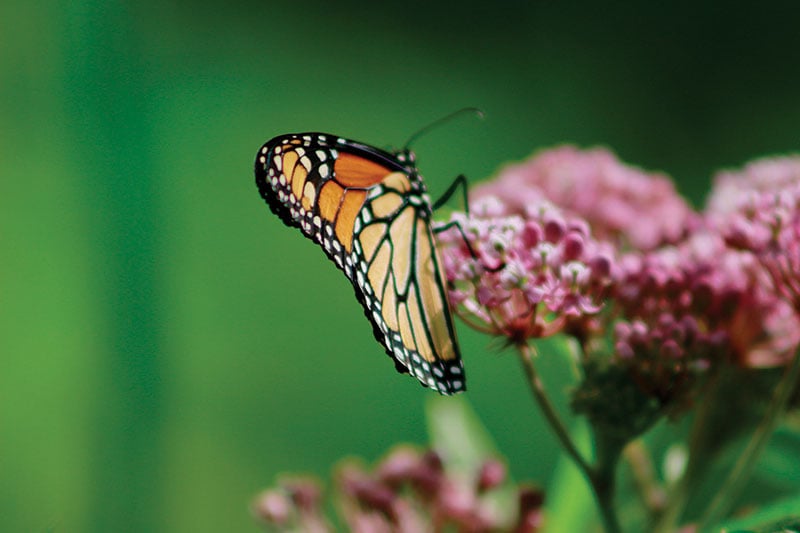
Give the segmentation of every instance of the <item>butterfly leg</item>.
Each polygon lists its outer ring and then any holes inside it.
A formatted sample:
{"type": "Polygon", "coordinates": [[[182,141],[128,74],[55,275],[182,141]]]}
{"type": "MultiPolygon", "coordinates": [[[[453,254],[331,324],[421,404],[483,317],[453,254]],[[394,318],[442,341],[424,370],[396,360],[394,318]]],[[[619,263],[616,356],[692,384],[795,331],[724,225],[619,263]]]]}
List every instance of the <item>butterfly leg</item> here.
{"type": "Polygon", "coordinates": [[[451,221],[432,228],[433,233],[436,234],[446,231],[453,228],[456,228],[460,235],[472,259],[480,262],[485,270],[492,273],[500,271],[505,267],[505,263],[501,260],[497,266],[486,265],[479,257],[477,253],[472,246],[464,230],[459,221],[455,220],[451,220],[451,221]]]}
{"type": "MultiPolygon", "coordinates": [[[[432,209],[435,210],[445,204],[453,195],[460,186],[461,188],[466,216],[470,217],[467,189],[467,178],[462,174],[455,178],[453,182],[437,201],[432,204],[432,209]]],[[[473,260],[480,261],[478,256],[467,237],[465,232],[459,221],[455,220],[451,221],[433,228],[434,235],[453,228],[457,229],[473,260]]],[[[490,272],[496,272],[503,269],[505,266],[504,262],[500,262],[497,266],[491,267],[487,265],[483,265],[486,270],[490,272]]]]}
{"type": "Polygon", "coordinates": [[[469,207],[467,189],[467,178],[462,174],[455,178],[455,179],[444,193],[432,205],[432,209],[435,211],[447,202],[455,193],[457,188],[461,187],[465,213],[469,216],[469,207]]]}

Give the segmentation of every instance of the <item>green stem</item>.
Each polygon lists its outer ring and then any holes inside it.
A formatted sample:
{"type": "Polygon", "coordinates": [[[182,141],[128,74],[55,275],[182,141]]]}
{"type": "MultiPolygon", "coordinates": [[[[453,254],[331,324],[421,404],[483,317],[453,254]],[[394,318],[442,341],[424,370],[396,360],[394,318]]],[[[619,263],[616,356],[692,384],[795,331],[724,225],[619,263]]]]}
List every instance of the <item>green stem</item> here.
{"type": "MultiPolygon", "coordinates": [[[[616,459],[606,463],[600,463],[593,473],[590,482],[597,501],[599,510],[607,533],[618,533],[622,531],[614,509],[615,475],[617,461],[616,459]]],[[[619,458],[619,453],[617,453],[615,458],[619,458]]]]}
{"type": "Polygon", "coordinates": [[[714,524],[725,516],[733,505],[743,486],[750,476],[758,459],[763,451],[787,406],[788,402],[800,376],[800,348],[798,348],[791,364],[776,387],[766,412],[759,425],[731,471],[697,525],[697,531],[701,531],[709,526],[714,524]]]}
{"type": "Polygon", "coordinates": [[[588,481],[596,499],[605,528],[607,533],[620,533],[621,529],[615,513],[613,504],[614,486],[614,476],[616,460],[619,456],[619,450],[615,453],[598,452],[598,464],[595,468],[587,462],[578,450],[561,418],[556,411],[545,390],[543,383],[533,362],[534,350],[526,343],[521,343],[517,345],[519,351],[520,359],[529,382],[531,391],[542,412],[569,456],[588,481]]]}
{"type": "Polygon", "coordinates": [[[577,448],[563,422],[550,401],[533,362],[533,349],[526,344],[518,345],[521,361],[534,397],[547,420],[567,453],[586,477],[591,479],[593,468],[583,457],[577,448]]]}

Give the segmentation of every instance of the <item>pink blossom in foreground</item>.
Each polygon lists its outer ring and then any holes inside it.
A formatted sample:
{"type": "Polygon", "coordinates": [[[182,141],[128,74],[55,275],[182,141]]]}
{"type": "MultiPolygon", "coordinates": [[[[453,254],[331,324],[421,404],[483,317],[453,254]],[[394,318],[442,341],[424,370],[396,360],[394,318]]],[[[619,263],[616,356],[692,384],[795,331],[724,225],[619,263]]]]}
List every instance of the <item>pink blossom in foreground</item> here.
{"type": "Polygon", "coordinates": [[[524,214],[528,205],[547,199],[566,213],[578,216],[588,222],[594,237],[638,250],[649,250],[665,243],[674,243],[681,239],[697,216],[677,193],[671,180],[663,174],[646,172],[621,162],[608,150],[601,148],[582,150],[572,146],[563,146],[539,152],[524,162],[507,166],[491,182],[476,186],[471,197],[495,196],[505,204],[509,214],[524,214]]]}
{"type": "Polygon", "coordinates": [[[265,523],[270,524],[279,530],[288,531],[296,530],[311,533],[327,533],[331,530],[331,526],[324,517],[321,507],[322,501],[322,492],[319,484],[315,479],[308,477],[283,478],[279,483],[279,488],[269,489],[260,494],[253,503],[252,510],[255,516],[265,523]]]}
{"type": "MultiPolygon", "coordinates": [[[[458,473],[451,473],[445,468],[439,455],[431,451],[421,452],[409,446],[398,446],[372,470],[353,460],[340,464],[335,481],[337,510],[350,531],[357,533],[416,533],[437,531],[534,533],[541,528],[543,496],[541,492],[524,485],[516,487],[518,500],[515,512],[497,508],[493,501],[493,492],[509,482],[504,464],[488,458],[474,477],[458,473]]],[[[328,533],[334,530],[324,516],[325,506],[320,495],[318,482],[310,478],[288,479],[258,496],[253,505],[254,515],[274,530],[285,532],[300,531],[316,533],[328,533]],[[314,494],[313,498],[296,498],[298,493],[314,494]]]]}
{"type": "Polygon", "coordinates": [[[568,324],[593,315],[601,309],[604,291],[611,279],[614,253],[610,245],[598,242],[591,237],[586,223],[576,217],[568,216],[550,203],[539,201],[527,205],[523,214],[512,214],[500,199],[485,197],[473,202],[470,218],[461,213],[453,213],[451,220],[462,227],[464,234],[453,228],[441,233],[438,238],[450,291],[450,300],[458,315],[477,329],[506,337],[513,342],[522,342],[527,338],[545,337],[563,330],[568,324]]]}

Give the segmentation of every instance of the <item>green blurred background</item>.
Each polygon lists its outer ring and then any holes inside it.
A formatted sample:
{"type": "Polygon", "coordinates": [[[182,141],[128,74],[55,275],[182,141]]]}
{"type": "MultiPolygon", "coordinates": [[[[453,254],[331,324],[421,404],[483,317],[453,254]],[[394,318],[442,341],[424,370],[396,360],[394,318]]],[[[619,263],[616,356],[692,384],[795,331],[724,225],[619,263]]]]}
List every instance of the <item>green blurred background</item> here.
{"type": "MultiPolygon", "coordinates": [[[[430,393],[396,371],[375,341],[346,280],[315,246],[269,213],[253,184],[252,161],[260,144],[280,132],[328,131],[380,146],[401,145],[412,132],[459,107],[478,106],[487,113],[483,122],[462,118],[417,142],[418,163],[435,198],[459,172],[483,180],[503,164],[555,143],[608,144],[626,161],[675,175],[681,191],[700,204],[712,170],[768,153],[798,150],[800,142],[800,6],[796,2],[703,6],[690,2],[619,5],[560,2],[358,2],[118,2],[4,1],[0,12],[0,531],[257,531],[248,512],[249,499],[281,470],[326,473],[337,458],[354,453],[372,460],[397,441],[425,442],[423,404],[430,393]]],[[[473,403],[511,462],[515,477],[547,482],[558,450],[533,407],[515,358],[459,325],[473,403]]]]}

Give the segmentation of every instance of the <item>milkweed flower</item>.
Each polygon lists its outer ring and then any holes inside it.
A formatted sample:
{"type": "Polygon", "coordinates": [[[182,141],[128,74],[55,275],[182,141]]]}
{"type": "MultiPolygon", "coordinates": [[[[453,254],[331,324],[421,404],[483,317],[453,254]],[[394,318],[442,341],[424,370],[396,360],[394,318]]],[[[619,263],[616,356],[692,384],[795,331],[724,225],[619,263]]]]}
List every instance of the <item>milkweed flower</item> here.
{"type": "MultiPolygon", "coordinates": [[[[542,525],[543,493],[524,484],[514,487],[518,499],[516,512],[497,508],[493,502],[494,492],[509,482],[505,466],[495,459],[487,458],[473,477],[462,472],[450,472],[439,455],[432,450],[422,451],[410,446],[400,445],[395,448],[372,469],[355,460],[346,460],[338,467],[334,482],[337,509],[349,531],[356,533],[414,533],[447,530],[476,532],[513,532],[535,533],[542,525]]],[[[279,480],[278,487],[269,489],[256,498],[253,506],[255,514],[264,525],[281,532],[303,531],[326,533],[334,530],[324,517],[325,503],[320,496],[319,482],[305,478],[279,480]],[[298,492],[313,492],[314,498],[297,498],[298,492]]]]}
{"type": "Polygon", "coordinates": [[[628,369],[632,377],[648,395],[657,399],[662,406],[684,404],[697,379],[731,357],[733,351],[732,328],[736,318],[736,311],[745,301],[753,283],[747,274],[749,257],[729,249],[718,235],[708,232],[697,232],[681,243],[664,247],[645,253],[629,253],[620,262],[621,274],[613,295],[617,320],[613,329],[614,361],[628,369]]]}
{"type": "Polygon", "coordinates": [[[525,161],[505,167],[494,180],[474,188],[474,197],[492,195],[503,201],[510,213],[523,214],[529,204],[545,199],[556,205],[566,213],[580,217],[590,225],[594,238],[610,241],[623,247],[641,250],[650,250],[662,244],[678,242],[698,216],[677,193],[671,180],[664,174],[647,172],[623,163],[611,152],[603,148],[583,150],[567,145],[539,152],[525,161]]]}
{"type": "Polygon", "coordinates": [[[513,342],[553,335],[566,327],[596,314],[602,307],[603,294],[611,279],[613,269],[614,251],[611,245],[593,240],[586,222],[575,216],[568,216],[551,203],[539,200],[527,205],[522,214],[515,213],[499,197],[487,196],[473,201],[469,218],[463,213],[452,213],[450,223],[454,226],[441,233],[439,239],[452,302],[458,315],[478,329],[506,337],[513,342]]]}
{"type": "Polygon", "coordinates": [[[322,510],[322,493],[320,485],[314,478],[306,477],[286,477],[280,480],[278,486],[264,491],[253,501],[252,512],[262,523],[270,525],[281,531],[303,531],[309,533],[328,533],[332,528],[324,516],[322,510]]]}
{"type": "Polygon", "coordinates": [[[747,359],[754,366],[774,366],[787,363],[800,339],[800,156],[761,158],[739,169],[721,172],[715,177],[714,186],[708,199],[706,213],[708,224],[722,234],[731,246],[753,255],[761,270],[757,298],[762,303],[761,310],[768,342],[754,348],[747,359]]]}
{"type": "Polygon", "coordinates": [[[758,212],[763,195],[777,199],[782,198],[789,200],[796,195],[800,182],[800,155],[761,158],[746,164],[742,169],[731,169],[719,172],[714,178],[714,185],[708,198],[706,210],[710,215],[723,218],[738,214],[748,218],[757,218],[764,215],[758,212]]]}

